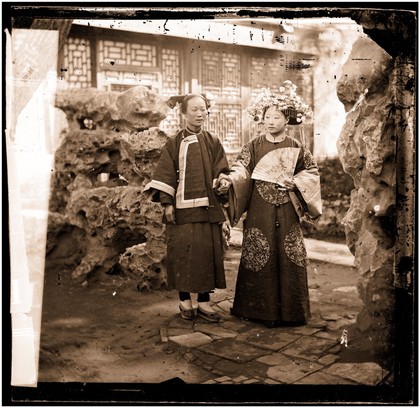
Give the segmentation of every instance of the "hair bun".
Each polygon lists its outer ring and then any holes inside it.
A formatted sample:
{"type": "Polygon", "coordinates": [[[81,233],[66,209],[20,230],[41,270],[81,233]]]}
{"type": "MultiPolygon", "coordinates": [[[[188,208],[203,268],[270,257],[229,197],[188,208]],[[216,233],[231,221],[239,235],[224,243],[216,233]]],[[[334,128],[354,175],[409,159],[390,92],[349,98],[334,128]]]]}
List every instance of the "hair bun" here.
{"type": "Polygon", "coordinates": [[[182,102],[186,96],[187,95],[178,95],[176,96],[171,96],[166,102],[166,103],[171,109],[175,108],[176,105],[182,103],[182,102]]]}

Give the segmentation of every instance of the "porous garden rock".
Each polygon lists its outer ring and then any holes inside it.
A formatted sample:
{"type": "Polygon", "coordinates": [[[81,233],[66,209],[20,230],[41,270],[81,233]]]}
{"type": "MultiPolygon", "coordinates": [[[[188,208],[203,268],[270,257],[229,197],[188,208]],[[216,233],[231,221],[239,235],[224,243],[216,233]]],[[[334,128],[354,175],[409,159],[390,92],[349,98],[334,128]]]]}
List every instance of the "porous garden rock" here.
{"type": "Polygon", "coordinates": [[[101,91],[96,88],[85,88],[81,89],[73,89],[57,92],[55,102],[55,106],[60,109],[65,113],[70,129],[77,128],[88,128],[84,123],[84,119],[90,119],[94,122],[93,127],[101,127],[106,128],[110,122],[118,122],[121,118],[116,105],[116,100],[119,95],[119,92],[109,92],[101,91]]]}
{"type": "Polygon", "coordinates": [[[370,347],[374,348],[376,353],[385,356],[390,352],[392,345],[391,335],[393,326],[392,315],[394,304],[392,293],[393,261],[395,241],[395,154],[396,150],[395,137],[395,122],[393,96],[395,90],[392,83],[393,62],[391,57],[373,41],[368,38],[363,38],[354,44],[352,52],[343,68],[343,72],[337,89],[339,99],[346,105],[347,119],[337,143],[340,159],[346,172],[352,176],[355,187],[351,194],[351,202],[349,210],[343,220],[349,248],[355,255],[357,268],[360,275],[359,292],[365,306],[358,318],[354,329],[366,338],[371,338],[370,347]]]}
{"type": "Polygon", "coordinates": [[[93,129],[102,128],[112,130],[118,132],[132,131],[133,129],[142,130],[158,126],[161,121],[167,116],[169,109],[164,100],[162,99],[152,91],[145,87],[131,87],[128,91],[122,93],[109,91],[101,91],[96,88],[89,88],[68,90],[58,92],[56,96],[55,106],[61,109],[66,115],[70,128],[93,129]]]}
{"type": "Polygon", "coordinates": [[[52,256],[65,253],[62,247],[68,245],[73,246],[76,239],[80,242],[78,260],[69,265],[69,272],[75,282],[84,283],[93,275],[118,272],[136,279],[136,286],[142,289],[160,289],[166,286],[166,254],[161,206],[148,200],[141,192],[151,178],[162,148],[166,142],[168,136],[156,127],[165,116],[165,104],[159,97],[145,87],[135,87],[124,93],[99,91],[95,88],[60,92],[56,100],[57,106],[65,112],[69,125],[62,142],[56,151],[54,171],[51,183],[49,238],[47,245],[52,256]]]}
{"type": "Polygon", "coordinates": [[[136,245],[129,248],[119,257],[119,264],[124,274],[139,282],[137,287],[138,291],[165,288],[167,283],[165,274],[166,268],[166,264],[164,259],[162,259],[161,252],[157,251],[158,247],[163,253],[166,249],[164,237],[155,238],[152,245],[148,242],[136,245]]]}
{"type": "Polygon", "coordinates": [[[121,116],[121,118],[132,124],[133,127],[137,129],[146,129],[158,126],[161,121],[166,117],[169,112],[169,106],[159,97],[156,94],[145,87],[133,87],[117,97],[116,104],[121,116]]]}

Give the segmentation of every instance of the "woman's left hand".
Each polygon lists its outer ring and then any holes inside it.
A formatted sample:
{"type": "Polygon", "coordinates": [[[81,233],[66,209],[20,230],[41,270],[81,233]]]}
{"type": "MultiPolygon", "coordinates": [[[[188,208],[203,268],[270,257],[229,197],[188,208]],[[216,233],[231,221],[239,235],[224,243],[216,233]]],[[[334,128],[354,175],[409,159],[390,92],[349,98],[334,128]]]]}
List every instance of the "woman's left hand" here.
{"type": "Polygon", "coordinates": [[[219,183],[219,185],[217,191],[221,194],[226,194],[230,186],[230,182],[227,180],[226,179],[222,179],[219,183]]]}
{"type": "Polygon", "coordinates": [[[290,180],[284,180],[283,183],[286,189],[292,191],[296,189],[296,186],[292,179],[288,179],[290,180]]]}
{"type": "Polygon", "coordinates": [[[229,177],[229,176],[226,175],[222,173],[219,176],[217,184],[217,192],[220,194],[226,194],[230,187],[232,183],[229,177]]]}

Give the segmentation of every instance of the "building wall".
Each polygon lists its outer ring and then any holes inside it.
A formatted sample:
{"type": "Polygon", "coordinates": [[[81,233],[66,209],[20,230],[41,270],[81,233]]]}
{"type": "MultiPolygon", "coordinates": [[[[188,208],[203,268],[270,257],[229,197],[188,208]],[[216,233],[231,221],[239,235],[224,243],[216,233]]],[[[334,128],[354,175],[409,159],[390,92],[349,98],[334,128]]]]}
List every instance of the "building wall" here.
{"type": "MultiPolygon", "coordinates": [[[[163,97],[192,92],[211,92],[216,98],[215,103],[210,112],[207,129],[221,139],[228,153],[236,154],[245,143],[257,134],[256,124],[249,118],[246,109],[258,92],[265,87],[277,88],[285,79],[292,80],[298,87],[298,92],[308,104],[313,105],[313,70],[311,64],[313,59],[311,55],[182,38],[85,27],[73,26],[59,59],[58,69],[63,88],[73,88],[96,87],[102,90],[122,91],[131,86],[143,85],[153,89],[163,97]]],[[[182,124],[182,118],[178,110],[174,109],[161,124],[161,129],[168,133],[174,133],[182,124]]],[[[305,125],[304,130],[304,140],[309,149],[313,149],[313,125],[305,125]]],[[[302,139],[302,132],[291,128],[290,133],[297,138],[302,139]]]]}

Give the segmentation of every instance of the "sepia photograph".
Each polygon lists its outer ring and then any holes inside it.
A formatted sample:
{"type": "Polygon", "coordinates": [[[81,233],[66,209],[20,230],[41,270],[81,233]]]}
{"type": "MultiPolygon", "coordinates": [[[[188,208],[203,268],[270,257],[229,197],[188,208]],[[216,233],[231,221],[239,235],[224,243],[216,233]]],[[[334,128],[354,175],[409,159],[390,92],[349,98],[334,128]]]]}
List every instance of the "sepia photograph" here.
{"type": "Polygon", "coordinates": [[[3,339],[3,362],[3,404],[204,405],[282,405],[417,404],[417,312],[415,232],[417,49],[417,3],[355,3],[341,8],[339,3],[207,3],[61,3],[3,3],[3,242],[3,339]]]}

